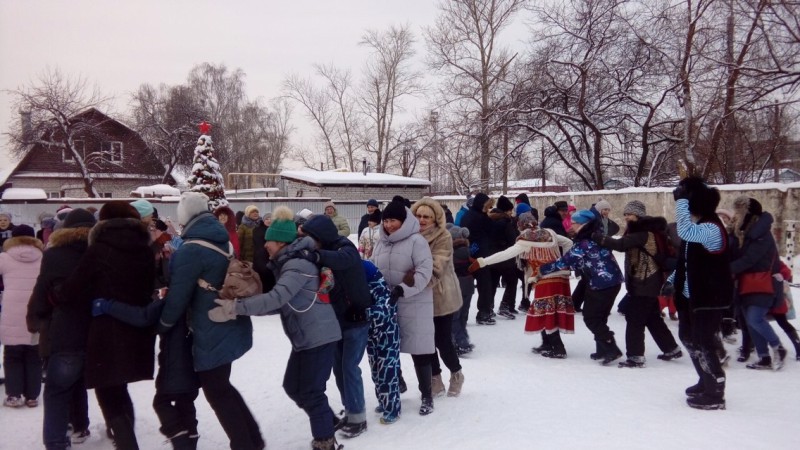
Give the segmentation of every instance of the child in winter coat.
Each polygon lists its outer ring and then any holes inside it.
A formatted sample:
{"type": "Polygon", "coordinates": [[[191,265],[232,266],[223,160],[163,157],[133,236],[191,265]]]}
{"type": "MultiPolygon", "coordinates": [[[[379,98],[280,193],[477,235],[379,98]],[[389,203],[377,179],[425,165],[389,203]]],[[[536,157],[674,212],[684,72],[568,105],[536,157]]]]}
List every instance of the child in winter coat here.
{"type": "Polygon", "coordinates": [[[623,279],[622,271],[616,261],[612,252],[597,245],[591,238],[593,232],[598,229],[599,218],[590,210],[580,210],[572,216],[572,229],[575,233],[575,245],[558,260],[540,267],[539,272],[542,276],[561,270],[578,270],[589,277],[585,298],[583,317],[587,328],[593,333],[597,347],[597,352],[589,356],[593,359],[600,360],[603,365],[609,364],[622,356],[622,352],[616,344],[613,331],[608,327],[607,322],[616,297],[620,290],[623,279]]]}
{"type": "Polygon", "coordinates": [[[361,233],[358,244],[358,249],[359,253],[363,259],[370,259],[372,255],[372,251],[379,238],[380,233],[381,213],[378,209],[372,213],[368,215],[367,225],[361,233]]]}
{"type": "Polygon", "coordinates": [[[42,367],[38,346],[39,334],[28,332],[26,323],[27,305],[40,270],[43,248],[43,244],[35,236],[34,230],[28,225],[20,225],[12,228],[11,235],[3,244],[0,256],[0,276],[4,277],[5,287],[3,298],[3,312],[0,316],[0,340],[4,345],[3,362],[5,366],[6,382],[6,398],[3,403],[6,407],[38,406],[38,398],[41,391],[42,367]]]}
{"type": "Polygon", "coordinates": [[[363,264],[373,303],[368,310],[368,317],[370,322],[367,346],[367,352],[376,394],[379,404],[376,410],[382,414],[381,423],[386,424],[394,423],[399,417],[401,410],[399,387],[399,379],[400,361],[399,356],[400,336],[397,318],[397,303],[391,301],[391,293],[382,274],[371,261],[363,260],[363,264]]]}
{"type": "Polygon", "coordinates": [[[462,356],[471,352],[475,347],[470,341],[466,326],[472,297],[475,290],[474,277],[468,270],[471,263],[470,254],[469,229],[450,224],[448,228],[453,241],[453,263],[455,271],[459,281],[462,297],[462,305],[459,311],[454,314],[452,331],[453,339],[455,343],[458,356],[462,356]]]}

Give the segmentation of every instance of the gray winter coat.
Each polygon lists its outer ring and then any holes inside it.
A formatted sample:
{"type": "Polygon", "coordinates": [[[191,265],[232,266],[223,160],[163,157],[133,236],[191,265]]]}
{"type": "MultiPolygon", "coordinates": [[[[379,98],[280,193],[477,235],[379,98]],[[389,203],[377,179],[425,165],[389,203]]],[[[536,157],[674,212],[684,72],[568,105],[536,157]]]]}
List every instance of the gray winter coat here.
{"type": "Polygon", "coordinates": [[[236,305],[237,315],[258,316],[279,312],[284,331],[291,342],[294,351],[308,350],[341,339],[341,330],[332,305],[319,301],[316,294],[320,285],[319,270],[314,264],[303,258],[289,258],[289,254],[303,249],[314,250],[317,246],[311,237],[303,237],[284,247],[272,262],[276,280],[276,284],[272,290],[266,293],[237,300],[236,305]]]}
{"type": "Polygon", "coordinates": [[[433,292],[429,285],[432,275],[433,261],[429,245],[419,232],[419,223],[407,207],[407,217],[400,228],[389,236],[382,225],[379,239],[373,251],[372,260],[383,274],[391,290],[398,285],[402,287],[404,294],[398,301],[398,320],[401,334],[400,351],[404,353],[417,354],[430,354],[435,352],[433,316],[433,292]],[[409,271],[413,271],[414,286],[409,286],[402,281],[409,271]]]}

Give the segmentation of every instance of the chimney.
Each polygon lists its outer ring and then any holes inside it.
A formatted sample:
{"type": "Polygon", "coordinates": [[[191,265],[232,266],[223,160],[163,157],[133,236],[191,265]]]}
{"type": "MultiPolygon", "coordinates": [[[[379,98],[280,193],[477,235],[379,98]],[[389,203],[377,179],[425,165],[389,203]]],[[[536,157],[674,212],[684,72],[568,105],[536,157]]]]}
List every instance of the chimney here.
{"type": "Polygon", "coordinates": [[[27,143],[32,137],[32,126],[31,113],[30,111],[20,110],[20,116],[22,136],[23,141],[27,143]]]}

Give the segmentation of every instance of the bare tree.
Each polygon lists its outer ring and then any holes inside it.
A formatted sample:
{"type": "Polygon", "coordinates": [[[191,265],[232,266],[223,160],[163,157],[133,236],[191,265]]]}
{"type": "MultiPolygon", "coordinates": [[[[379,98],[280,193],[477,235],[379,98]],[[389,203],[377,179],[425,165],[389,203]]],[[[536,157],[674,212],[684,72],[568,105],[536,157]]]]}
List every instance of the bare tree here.
{"type": "Polygon", "coordinates": [[[390,26],[386,31],[367,30],[359,43],[370,48],[371,55],[364,69],[363,93],[360,100],[365,114],[373,125],[368,130],[368,136],[365,140],[367,153],[374,155],[376,172],[386,172],[389,160],[387,156],[392,138],[395,114],[400,108],[399,102],[403,96],[412,95],[420,91],[420,74],[410,68],[411,59],[414,55],[414,37],[409,25],[390,26]]]}
{"type": "Polygon", "coordinates": [[[462,102],[465,122],[475,122],[479,127],[477,135],[481,188],[488,190],[490,176],[491,140],[497,124],[493,122],[493,93],[505,76],[515,56],[501,46],[499,35],[525,4],[527,0],[443,0],[439,6],[440,12],[434,26],[425,30],[431,68],[442,72],[445,77],[443,92],[447,102],[462,102]]]}
{"type": "Polygon", "coordinates": [[[197,134],[196,125],[204,118],[205,112],[188,87],[184,86],[169,87],[163,84],[156,88],[148,84],[143,84],[132,96],[131,105],[134,125],[147,144],[154,152],[164,168],[162,182],[166,182],[168,178],[179,164],[185,165],[191,163],[193,150],[197,134]]]}
{"type": "Polygon", "coordinates": [[[72,78],[65,75],[58,69],[48,69],[29,85],[9,92],[13,97],[13,108],[21,113],[19,118],[13,125],[8,135],[13,145],[12,152],[17,156],[23,156],[32,146],[37,144],[52,149],[58,149],[71,156],[75,163],[75,169],[81,175],[85,191],[89,197],[100,197],[94,185],[94,173],[105,164],[115,164],[112,159],[103,154],[102,147],[95,151],[86,152],[79,144],[85,142],[86,138],[102,136],[101,128],[103,124],[82,113],[91,108],[103,108],[108,102],[110,98],[103,96],[96,88],[89,90],[86,79],[81,77],[72,78]]]}

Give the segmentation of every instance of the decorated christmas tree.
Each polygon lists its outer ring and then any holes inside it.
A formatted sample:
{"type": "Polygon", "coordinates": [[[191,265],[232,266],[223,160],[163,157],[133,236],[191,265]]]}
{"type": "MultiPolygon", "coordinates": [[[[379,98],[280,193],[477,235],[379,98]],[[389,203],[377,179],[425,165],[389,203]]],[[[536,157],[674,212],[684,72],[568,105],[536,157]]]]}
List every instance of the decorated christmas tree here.
{"type": "Polygon", "coordinates": [[[204,121],[198,125],[201,133],[195,149],[192,170],[192,174],[187,180],[189,186],[191,191],[202,193],[209,197],[209,206],[212,211],[219,207],[228,205],[224,192],[224,180],[220,170],[219,163],[214,156],[213,142],[210,136],[211,125],[204,121]]]}

